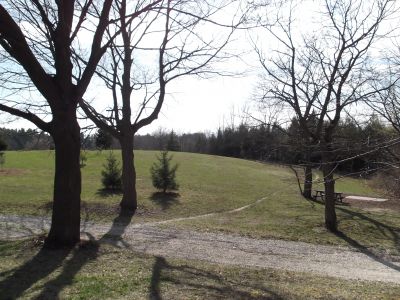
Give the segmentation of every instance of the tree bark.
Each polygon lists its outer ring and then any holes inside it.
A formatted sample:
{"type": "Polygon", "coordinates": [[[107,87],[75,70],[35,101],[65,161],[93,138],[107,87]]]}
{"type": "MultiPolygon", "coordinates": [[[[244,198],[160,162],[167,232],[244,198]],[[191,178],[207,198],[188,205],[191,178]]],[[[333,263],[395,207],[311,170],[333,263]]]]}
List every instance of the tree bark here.
{"type": "Polygon", "coordinates": [[[333,177],[334,167],[329,161],[326,157],[323,161],[324,162],[323,169],[324,180],[325,192],[325,225],[328,230],[332,232],[337,232],[337,220],[335,208],[335,198],[334,194],[335,190],[335,182],[333,177]]]}
{"type": "Polygon", "coordinates": [[[80,222],[81,186],[80,155],[80,128],[76,116],[76,110],[74,107],[71,111],[53,114],[52,128],[51,133],[54,140],[55,148],[55,169],[52,222],[49,234],[45,242],[45,246],[51,248],[71,247],[80,241],[80,222]]]}
{"type": "Polygon", "coordinates": [[[312,167],[307,165],[305,168],[305,175],[304,184],[303,195],[305,198],[310,199],[312,198],[312,184],[313,178],[312,167]]]}
{"type": "Polygon", "coordinates": [[[123,193],[123,197],[120,203],[121,210],[128,212],[136,211],[137,207],[137,202],[136,179],[136,172],[134,162],[133,144],[134,142],[133,138],[133,134],[128,134],[120,138],[122,161],[122,177],[123,193]]]}

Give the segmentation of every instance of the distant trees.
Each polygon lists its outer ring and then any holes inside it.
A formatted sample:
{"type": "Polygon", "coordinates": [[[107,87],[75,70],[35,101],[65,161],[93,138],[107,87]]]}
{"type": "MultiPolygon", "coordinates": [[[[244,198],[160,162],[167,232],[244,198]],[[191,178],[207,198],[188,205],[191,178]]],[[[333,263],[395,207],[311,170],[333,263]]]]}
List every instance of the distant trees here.
{"type": "Polygon", "coordinates": [[[8,146],[0,134],[0,151],[4,151],[7,150],[8,146]]]}
{"type": "Polygon", "coordinates": [[[100,150],[106,150],[111,148],[113,140],[113,138],[109,133],[105,131],[100,128],[97,132],[95,136],[95,144],[97,149],[100,150]]]}
{"type": "Polygon", "coordinates": [[[173,130],[172,130],[169,135],[169,137],[166,146],[166,150],[169,151],[180,151],[181,147],[179,143],[178,137],[177,136],[174,132],[173,130]]]}
{"type": "Polygon", "coordinates": [[[41,150],[54,149],[53,141],[50,135],[45,132],[39,130],[25,129],[12,129],[0,128],[0,134],[8,146],[8,150],[41,150]]]}
{"type": "MultiPolygon", "coordinates": [[[[381,158],[379,166],[382,171],[381,181],[384,189],[391,192],[398,197],[400,197],[400,188],[398,183],[400,178],[400,173],[399,169],[400,165],[400,94],[399,77],[394,70],[398,69],[400,62],[398,52],[394,62],[390,60],[387,62],[390,67],[390,72],[382,75],[389,80],[395,81],[391,88],[380,92],[376,94],[365,102],[373,111],[375,115],[375,120],[382,119],[386,121],[391,127],[391,135],[385,139],[377,139],[376,136],[380,136],[384,131],[388,135],[389,130],[382,126],[371,126],[370,131],[373,137],[371,142],[377,142],[383,148],[380,152],[381,158]]],[[[380,89],[380,84],[375,88],[380,89]]]]}

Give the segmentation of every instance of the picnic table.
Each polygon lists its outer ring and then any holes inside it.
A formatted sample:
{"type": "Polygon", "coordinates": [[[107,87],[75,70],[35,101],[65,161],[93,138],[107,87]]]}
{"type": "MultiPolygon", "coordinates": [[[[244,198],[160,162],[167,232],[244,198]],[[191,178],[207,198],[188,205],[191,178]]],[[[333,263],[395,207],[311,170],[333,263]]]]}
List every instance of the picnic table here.
{"type": "MultiPolygon", "coordinates": [[[[314,200],[318,200],[319,197],[321,201],[325,201],[325,191],[321,190],[315,190],[314,200]]],[[[339,192],[334,192],[335,201],[338,202],[343,203],[343,199],[344,199],[343,193],[339,192]]]]}

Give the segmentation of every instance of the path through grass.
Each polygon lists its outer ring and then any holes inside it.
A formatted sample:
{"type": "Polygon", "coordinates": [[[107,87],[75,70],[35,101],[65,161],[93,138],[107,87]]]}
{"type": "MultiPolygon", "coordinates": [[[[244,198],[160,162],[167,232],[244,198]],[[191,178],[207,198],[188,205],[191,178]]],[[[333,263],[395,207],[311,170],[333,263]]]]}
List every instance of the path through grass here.
{"type": "MultiPolygon", "coordinates": [[[[210,217],[180,222],[175,225],[203,230],[223,231],[256,237],[285,239],[327,244],[352,245],[361,249],[378,248],[380,252],[388,249],[390,253],[400,254],[400,216],[398,212],[387,211],[373,212],[342,206],[337,208],[341,237],[326,232],[323,225],[323,205],[304,200],[299,194],[294,176],[288,168],[231,158],[185,153],[174,153],[174,160],[179,164],[178,179],[181,187],[179,191],[180,196],[164,202],[154,198],[149,171],[157,153],[153,151],[136,151],[136,162],[138,178],[139,209],[132,222],[142,222],[157,221],[231,210],[254,202],[263,197],[267,199],[252,207],[236,213],[223,213],[210,217]]],[[[28,151],[26,152],[7,152],[7,160],[4,172],[0,176],[0,209],[2,214],[45,214],[51,202],[54,152],[50,151],[28,151]]],[[[83,185],[82,198],[84,202],[82,218],[99,221],[111,221],[117,214],[120,195],[101,195],[100,173],[107,153],[87,152],[87,164],[83,169],[83,185]]],[[[337,189],[343,192],[365,195],[376,195],[378,192],[369,187],[365,180],[343,178],[337,182],[337,189]]]]}

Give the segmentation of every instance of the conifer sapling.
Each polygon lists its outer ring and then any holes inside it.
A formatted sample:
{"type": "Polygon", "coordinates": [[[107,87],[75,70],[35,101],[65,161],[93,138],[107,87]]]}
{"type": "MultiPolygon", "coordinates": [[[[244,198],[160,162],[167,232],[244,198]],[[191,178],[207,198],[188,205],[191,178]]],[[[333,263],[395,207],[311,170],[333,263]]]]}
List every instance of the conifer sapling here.
{"type": "Polygon", "coordinates": [[[157,156],[157,160],[152,166],[150,172],[151,172],[152,182],[154,187],[163,191],[164,195],[167,190],[178,190],[179,186],[176,181],[175,176],[176,178],[176,172],[178,165],[176,164],[171,167],[171,163],[172,157],[168,155],[168,151],[162,151],[160,156],[157,156]]]}
{"type": "Polygon", "coordinates": [[[102,183],[105,190],[115,191],[120,190],[121,190],[122,186],[121,175],[121,170],[118,162],[113,153],[110,151],[109,155],[106,160],[106,162],[103,166],[102,175],[102,183]]]}

